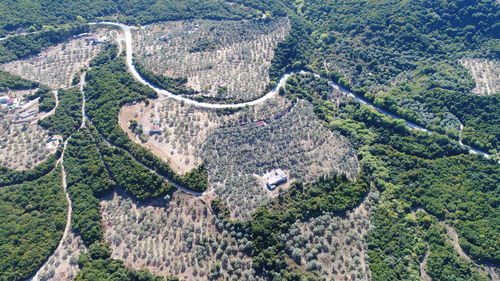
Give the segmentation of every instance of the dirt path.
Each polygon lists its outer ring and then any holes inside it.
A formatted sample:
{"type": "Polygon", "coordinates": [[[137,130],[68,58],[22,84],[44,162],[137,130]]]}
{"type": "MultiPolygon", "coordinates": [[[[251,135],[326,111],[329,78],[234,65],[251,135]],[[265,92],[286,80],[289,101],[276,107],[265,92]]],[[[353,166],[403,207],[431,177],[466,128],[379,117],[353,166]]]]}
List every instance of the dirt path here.
{"type": "MultiPolygon", "coordinates": [[[[457,233],[455,229],[449,225],[443,222],[439,222],[446,228],[447,232],[446,236],[448,240],[453,246],[455,250],[459,255],[462,258],[468,261],[469,261],[473,262],[471,258],[464,252],[459,243],[459,238],[457,233]]],[[[493,281],[497,281],[500,280],[500,278],[498,270],[493,266],[487,265],[488,264],[483,264],[478,266],[478,269],[491,277],[493,281]]]]}
{"type": "Polygon", "coordinates": [[[62,175],[62,182],[63,188],[68,204],[67,216],[66,225],[62,236],[58,245],[56,249],[52,254],[46,261],[38,270],[33,277],[25,280],[28,281],[37,281],[41,279],[40,276],[41,272],[43,272],[45,268],[49,266],[48,262],[52,256],[56,253],[61,252],[64,247],[64,242],[67,238],[71,229],[72,209],[72,204],[67,188],[66,174],[64,166],[64,155],[69,137],[65,142],[62,154],[59,163],[61,165],[62,175]]]}
{"type": "Polygon", "coordinates": [[[420,275],[422,280],[425,281],[432,281],[432,278],[427,274],[426,269],[429,254],[429,250],[427,249],[426,253],[421,263],[420,264],[420,275]]]}
{"type": "MultiPolygon", "coordinates": [[[[296,71],[288,72],[284,74],[275,88],[263,96],[255,100],[243,103],[229,104],[215,104],[200,102],[174,94],[164,89],[159,88],[152,84],[142,77],[136,69],[133,63],[133,49],[131,27],[124,24],[113,22],[101,22],[97,23],[90,23],[90,25],[105,25],[119,27],[123,31],[125,43],[126,58],[126,62],[129,70],[136,80],[154,90],[161,96],[166,96],[174,99],[197,107],[213,109],[238,108],[259,104],[273,97],[278,93],[280,88],[284,87],[288,78],[292,75],[299,74],[306,74],[311,72],[301,71],[296,71]]],[[[408,127],[425,132],[429,132],[430,131],[421,126],[404,119],[374,105],[374,104],[360,96],[356,95],[351,91],[346,89],[332,81],[328,80],[329,84],[334,88],[352,97],[365,105],[370,107],[391,118],[403,120],[408,127]]],[[[478,149],[467,146],[462,144],[462,146],[468,148],[470,153],[477,154],[481,154],[486,157],[490,157],[490,155],[478,149]]],[[[320,75],[312,73],[317,77],[320,77],[320,75]]]]}
{"type": "MultiPolygon", "coordinates": [[[[63,147],[63,151],[60,160],[57,162],[61,165],[62,173],[62,182],[63,188],[68,204],[67,217],[65,229],[62,237],[57,248],[52,254],[46,261],[42,267],[40,267],[33,277],[25,280],[27,281],[36,281],[41,280],[40,273],[46,271],[45,268],[49,266],[48,263],[51,257],[62,251],[65,245],[63,245],[71,231],[72,211],[72,202],[68,190],[66,178],[66,172],[64,166],[64,157],[68,142],[71,138],[71,136],[65,140],[63,147]]],[[[79,86],[82,93],[82,118],[81,122],[80,129],[84,127],[86,119],[85,106],[85,95],[83,90],[85,82],[85,78],[86,72],[82,73],[79,86]]],[[[56,106],[54,109],[54,112],[59,103],[57,96],[57,90],[56,93],[56,106]]]]}

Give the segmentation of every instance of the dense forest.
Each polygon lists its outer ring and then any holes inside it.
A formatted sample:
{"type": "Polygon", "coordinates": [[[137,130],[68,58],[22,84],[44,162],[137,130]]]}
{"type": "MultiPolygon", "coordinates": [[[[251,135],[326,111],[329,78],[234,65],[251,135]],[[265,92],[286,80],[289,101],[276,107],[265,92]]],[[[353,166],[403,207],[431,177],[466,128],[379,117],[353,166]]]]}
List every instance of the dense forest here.
{"type": "Polygon", "coordinates": [[[360,93],[370,93],[367,97],[379,105],[403,117],[414,121],[431,129],[441,129],[458,136],[459,125],[450,126],[454,115],[465,126],[463,142],[487,150],[498,151],[499,128],[497,119],[499,115],[498,94],[491,97],[478,97],[470,95],[473,85],[472,79],[462,66],[458,64],[458,60],[465,57],[499,58],[498,45],[500,26],[497,21],[498,7],[494,0],[470,1],[443,1],[432,3],[425,1],[373,1],[363,2],[341,1],[329,2],[314,0],[305,0],[294,4],[294,10],[308,21],[303,25],[295,24],[296,29],[315,30],[311,32],[306,32],[309,36],[297,36],[298,40],[313,42],[314,47],[311,52],[305,52],[305,59],[294,64],[304,65],[318,72],[325,70],[334,73],[339,73],[347,79],[343,85],[352,90],[361,89],[360,93]]]}
{"type": "Polygon", "coordinates": [[[319,51],[325,55],[325,59],[319,62],[343,71],[356,87],[370,87],[378,84],[385,85],[401,72],[414,70],[419,62],[429,60],[434,62],[459,57],[468,53],[486,56],[498,56],[498,50],[489,47],[498,36],[500,27],[496,19],[498,8],[494,0],[468,1],[448,1],[430,2],[422,0],[414,1],[369,1],[355,2],[344,0],[332,2],[316,0],[298,1],[294,9],[314,25],[313,37],[319,45],[319,51]]]}
{"type": "Polygon", "coordinates": [[[53,170],[61,156],[62,152],[62,147],[55,152],[55,153],[51,155],[44,161],[31,170],[23,170],[19,171],[6,168],[7,167],[0,166],[0,187],[9,185],[18,184],[29,181],[35,180],[47,174],[53,170]]]}
{"type": "MultiPolygon", "coordinates": [[[[111,259],[111,250],[105,243],[95,243],[90,246],[88,253],[81,255],[78,260],[78,264],[81,269],[75,279],[77,281],[90,281],[99,280],[122,281],[163,281],[165,278],[153,276],[149,271],[135,271],[124,267],[123,261],[111,259]]],[[[168,278],[167,281],[178,281],[178,278],[168,278]]]]}
{"type": "Polygon", "coordinates": [[[0,71],[0,92],[2,91],[13,90],[27,90],[35,88],[39,87],[39,83],[24,79],[18,76],[4,71],[0,71]]]}
{"type": "Polygon", "coordinates": [[[67,184],[73,207],[72,224],[74,230],[82,239],[85,244],[89,245],[102,240],[103,236],[101,224],[99,197],[110,191],[114,184],[110,177],[108,172],[101,159],[101,156],[88,129],[82,129],[72,135],[68,142],[64,157],[65,168],[67,175],[67,184]]]}
{"type": "Polygon", "coordinates": [[[35,93],[29,96],[28,97],[29,101],[34,99],[39,98],[39,110],[43,112],[48,112],[55,108],[56,104],[55,93],[51,91],[50,87],[45,86],[41,86],[35,93]]]}
{"type": "Polygon", "coordinates": [[[357,182],[351,182],[344,176],[332,176],[324,177],[313,183],[305,185],[299,182],[295,183],[286,194],[278,198],[277,202],[265,208],[258,209],[248,223],[248,230],[252,238],[252,259],[254,269],[260,274],[272,280],[300,280],[305,280],[306,273],[300,274],[294,271],[284,258],[284,246],[280,241],[281,234],[295,222],[317,217],[325,213],[335,213],[340,214],[355,207],[369,191],[369,183],[363,175],[359,175],[357,182]]]}
{"type": "Polygon", "coordinates": [[[67,202],[65,198],[61,181],[61,167],[57,166],[50,173],[37,179],[19,184],[0,188],[0,241],[0,280],[9,281],[24,280],[36,272],[56,248],[62,235],[65,225],[67,202]]]}
{"type": "Polygon", "coordinates": [[[114,15],[118,15],[119,20],[131,24],[146,24],[158,21],[200,18],[219,20],[224,18],[233,20],[254,17],[259,15],[256,10],[222,0],[205,0],[201,1],[185,0],[141,0],[137,1],[119,0],[100,0],[96,1],[86,0],[69,0],[49,1],[35,0],[28,3],[11,0],[0,2],[0,29],[3,34],[20,30],[29,32],[39,30],[46,26],[54,26],[64,24],[75,24],[85,22],[96,21],[109,18],[114,15]]]}
{"type": "Polygon", "coordinates": [[[142,65],[135,60],[134,63],[136,69],[144,79],[146,79],[148,82],[157,87],[164,89],[177,95],[189,95],[198,94],[198,92],[194,90],[189,88],[186,86],[187,78],[172,78],[161,75],[156,74],[152,71],[147,69],[142,65]]]}
{"type": "Polygon", "coordinates": [[[42,127],[50,132],[50,134],[63,136],[63,138],[67,138],[80,127],[82,116],[81,108],[83,99],[81,91],[77,88],[70,88],[72,89],[58,91],[59,103],[54,113],[46,118],[38,120],[38,124],[42,127]]]}
{"type": "MultiPolygon", "coordinates": [[[[0,63],[5,63],[11,61],[25,58],[34,55],[39,54],[42,49],[55,45],[66,40],[74,35],[86,32],[88,31],[88,25],[82,24],[53,28],[49,28],[41,32],[25,34],[18,36],[14,36],[1,41],[0,42],[0,63]]],[[[0,7],[4,4],[0,3],[0,7]]]]}
{"type": "MultiPolygon", "coordinates": [[[[500,95],[475,96],[470,93],[475,84],[470,74],[456,61],[466,57],[498,59],[500,26],[498,22],[498,5],[495,0],[459,1],[346,1],[300,0],[296,1],[250,0],[137,0],[16,1],[8,0],[0,3],[0,36],[23,32],[29,33],[0,41],[0,63],[24,58],[89,29],[85,23],[113,17],[128,24],[146,24],[158,21],[200,18],[233,20],[269,16],[288,16],[292,24],[291,34],[277,47],[270,71],[271,80],[277,81],[285,71],[305,69],[321,74],[322,79],[309,75],[293,75],[279,94],[294,102],[301,98],[312,104],[316,115],[327,127],[348,137],[363,167],[355,182],[342,175],[326,175],[311,183],[294,182],[288,190],[257,210],[249,221],[240,222],[229,219],[230,212],[219,198],[210,205],[220,221],[250,238],[250,246],[243,251],[252,257],[253,271],[266,280],[321,280],[321,273],[301,266],[287,256],[282,238],[291,225],[327,214],[343,215],[357,206],[370,191],[379,191],[381,195],[371,219],[373,225],[368,233],[368,252],[366,256],[373,280],[420,280],[420,262],[427,260],[426,273],[434,280],[490,280],[476,265],[491,265],[498,268],[500,261],[499,210],[498,206],[500,171],[497,160],[470,154],[457,143],[460,134],[463,142],[494,153],[500,149],[500,95]],[[332,101],[331,89],[324,78],[328,78],[400,116],[431,129],[434,133],[410,130],[401,119],[392,119],[353,100],[332,101]],[[460,246],[471,260],[461,257],[447,237],[449,228],[456,230],[460,246]]],[[[134,271],[125,267],[123,261],[112,259],[110,247],[103,243],[99,198],[117,185],[140,201],[164,196],[176,190],[165,178],[195,191],[205,191],[209,185],[205,164],[180,177],[165,162],[131,140],[118,124],[118,114],[122,105],[158,97],[153,90],[136,82],[126,70],[124,58],[114,45],[108,45],[91,63],[86,82],[88,125],[78,131],[81,120],[81,92],[76,89],[59,90],[59,106],[53,115],[39,122],[51,132],[69,138],[64,160],[70,197],[73,203],[72,227],[89,249],[78,260],[80,271],[75,280],[126,280],[163,281],[146,271],[134,271]]],[[[60,166],[56,163],[63,153],[61,149],[31,171],[14,171],[0,166],[0,280],[22,280],[32,275],[55,249],[64,228],[67,205],[62,190],[60,166]]],[[[35,83],[0,71],[0,91],[41,88],[31,98],[40,98],[40,109],[47,112],[54,108],[55,101],[49,89],[35,83]]],[[[138,64],[138,70],[154,84],[178,94],[192,94],[184,86],[185,80],[158,76],[138,64]]]]}
{"type": "Polygon", "coordinates": [[[442,223],[446,223],[457,229],[461,246],[476,262],[498,264],[498,233],[495,229],[499,218],[498,208],[496,204],[499,167],[493,160],[488,160],[479,156],[469,155],[445,135],[423,133],[408,128],[399,120],[392,120],[373,110],[368,109],[353,101],[335,106],[330,102],[327,81],[310,75],[300,75],[289,79],[286,88],[280,93],[292,99],[303,98],[313,103],[317,115],[328,123],[331,128],[339,131],[348,136],[357,147],[364,169],[382,193],[382,197],[374,217],[375,229],[369,233],[370,265],[374,280],[408,280],[419,277],[418,264],[426,252],[426,248],[430,248],[429,275],[435,280],[488,280],[476,270],[472,264],[458,257],[449,244],[443,241],[442,223]],[[430,214],[422,219],[423,229],[412,216],[420,207],[430,214]],[[439,270],[445,268],[446,274],[439,270]],[[462,279],[455,279],[458,275],[462,279]]]}

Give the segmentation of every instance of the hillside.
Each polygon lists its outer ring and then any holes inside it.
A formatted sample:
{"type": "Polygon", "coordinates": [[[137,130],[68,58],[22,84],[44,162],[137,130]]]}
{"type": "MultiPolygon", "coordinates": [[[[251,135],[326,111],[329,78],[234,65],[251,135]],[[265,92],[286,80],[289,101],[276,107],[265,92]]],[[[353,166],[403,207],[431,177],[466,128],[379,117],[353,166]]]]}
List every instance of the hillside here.
{"type": "Polygon", "coordinates": [[[0,210],[0,281],[106,281],[252,280],[256,281],[399,280],[448,281],[499,280],[500,276],[500,164],[500,102],[498,66],[500,62],[500,6],[496,0],[454,1],[392,0],[295,0],[96,0],[19,1],[7,0],[0,3],[0,210]]]}

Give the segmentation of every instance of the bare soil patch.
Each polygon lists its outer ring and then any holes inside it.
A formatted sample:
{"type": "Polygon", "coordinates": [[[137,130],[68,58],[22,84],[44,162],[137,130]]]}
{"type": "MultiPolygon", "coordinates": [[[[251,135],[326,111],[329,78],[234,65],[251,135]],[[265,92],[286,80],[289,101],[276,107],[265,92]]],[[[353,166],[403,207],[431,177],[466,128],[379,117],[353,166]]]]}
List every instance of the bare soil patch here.
{"type": "Polygon", "coordinates": [[[210,130],[218,126],[219,121],[217,118],[216,113],[210,110],[205,110],[182,104],[171,99],[163,99],[159,100],[151,100],[148,106],[143,103],[139,103],[122,107],[119,117],[119,122],[122,129],[126,131],[130,138],[149,149],[156,155],[169,163],[174,170],[178,173],[183,174],[200,165],[202,161],[198,153],[198,151],[210,130]],[[136,130],[134,133],[130,127],[130,120],[136,121],[140,127],[142,132],[136,130]],[[159,133],[150,134],[151,129],[160,129],[159,133]]]}

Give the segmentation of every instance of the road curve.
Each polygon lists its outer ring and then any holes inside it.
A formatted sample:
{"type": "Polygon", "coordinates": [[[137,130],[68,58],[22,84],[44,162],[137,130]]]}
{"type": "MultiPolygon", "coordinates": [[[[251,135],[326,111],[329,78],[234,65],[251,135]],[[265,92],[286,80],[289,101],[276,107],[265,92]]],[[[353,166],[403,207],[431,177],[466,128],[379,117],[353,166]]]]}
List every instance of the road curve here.
{"type": "Polygon", "coordinates": [[[137,71],[133,63],[133,41],[130,26],[113,22],[100,22],[96,23],[90,23],[90,25],[108,25],[118,27],[123,30],[125,36],[126,62],[130,72],[134,77],[136,79],[143,84],[148,86],[154,90],[159,94],[197,107],[215,109],[240,108],[248,106],[256,105],[263,102],[276,95],[278,91],[287,81],[288,77],[296,73],[297,72],[290,72],[283,75],[276,87],[264,96],[252,101],[234,104],[215,104],[203,102],[199,102],[179,95],[176,95],[164,89],[159,88],[145,80],[137,71]]]}
{"type": "MultiPolygon", "coordinates": [[[[255,100],[247,102],[232,104],[215,104],[203,102],[199,102],[179,95],[176,95],[164,89],[162,89],[150,83],[139,74],[133,63],[133,40],[131,31],[131,27],[124,24],[113,22],[98,22],[96,23],[91,23],[88,25],[107,25],[117,27],[123,30],[125,36],[126,62],[130,72],[139,82],[153,89],[160,95],[168,97],[197,107],[213,109],[241,108],[243,107],[256,105],[265,101],[271,98],[277,94],[280,88],[284,86],[287,80],[291,75],[298,74],[312,74],[317,77],[321,75],[305,71],[298,71],[288,72],[284,74],[275,88],[263,96],[255,100]]],[[[370,107],[391,118],[403,120],[408,127],[425,132],[429,132],[430,131],[421,126],[404,119],[376,106],[372,103],[360,96],[356,95],[351,91],[344,88],[331,80],[328,81],[331,87],[340,91],[345,94],[350,96],[365,105],[370,107]]],[[[470,154],[480,154],[488,158],[491,156],[489,154],[478,149],[460,143],[460,145],[468,149],[470,154]]]]}

